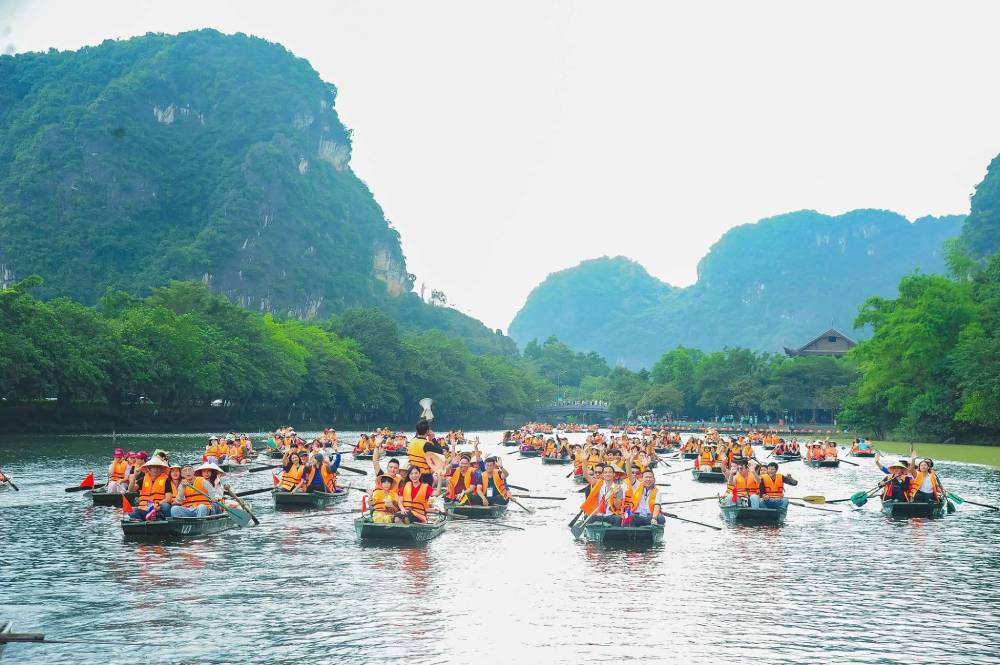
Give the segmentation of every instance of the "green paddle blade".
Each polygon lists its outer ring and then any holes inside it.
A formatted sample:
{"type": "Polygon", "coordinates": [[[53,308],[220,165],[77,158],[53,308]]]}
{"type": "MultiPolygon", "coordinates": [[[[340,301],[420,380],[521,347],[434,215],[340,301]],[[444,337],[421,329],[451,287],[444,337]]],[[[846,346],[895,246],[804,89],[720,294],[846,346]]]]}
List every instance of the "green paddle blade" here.
{"type": "Polygon", "coordinates": [[[251,521],[250,515],[246,512],[240,509],[225,506],[227,511],[239,527],[242,528],[247,527],[251,521]]]}
{"type": "Polygon", "coordinates": [[[953,493],[948,493],[946,496],[957,504],[962,504],[966,501],[960,496],[953,493]]]}
{"type": "Polygon", "coordinates": [[[867,491],[861,491],[856,493],[850,497],[851,502],[855,505],[859,507],[864,506],[868,500],[867,491]]]}
{"type": "Polygon", "coordinates": [[[277,449],[277,447],[276,443],[273,439],[269,439],[266,443],[268,447],[273,449],[277,449]]]}
{"type": "Polygon", "coordinates": [[[954,503],[950,500],[948,500],[946,504],[946,509],[948,514],[952,514],[956,512],[956,507],[954,503]]]}

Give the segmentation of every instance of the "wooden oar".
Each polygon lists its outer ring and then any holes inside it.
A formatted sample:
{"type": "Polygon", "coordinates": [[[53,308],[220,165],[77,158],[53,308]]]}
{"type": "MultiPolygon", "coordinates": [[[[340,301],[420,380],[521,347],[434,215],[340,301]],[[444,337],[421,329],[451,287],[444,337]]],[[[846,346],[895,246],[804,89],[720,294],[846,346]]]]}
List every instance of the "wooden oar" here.
{"type": "Polygon", "coordinates": [[[191,484],[186,486],[204,497],[214,504],[220,505],[233,519],[239,528],[244,528],[249,525],[251,520],[249,514],[237,509],[230,507],[223,502],[214,499],[191,484]]]}
{"type": "Polygon", "coordinates": [[[789,505],[817,510],[825,512],[835,513],[839,513],[842,511],[824,508],[820,508],[815,506],[804,504],[789,502],[789,505]]]}
{"type": "Polygon", "coordinates": [[[700,522],[680,517],[672,513],[665,512],[661,512],[662,515],[681,521],[690,523],[702,526],[716,530],[721,531],[722,529],[721,527],[710,525],[700,522]]]}
{"type": "Polygon", "coordinates": [[[528,499],[555,500],[565,500],[566,497],[538,496],[526,495],[517,494],[519,495],[510,495],[513,497],[528,499]]]}
{"type": "Polygon", "coordinates": [[[122,646],[126,644],[131,645],[149,647],[172,647],[176,644],[163,644],[139,642],[135,642],[130,639],[124,643],[121,640],[115,641],[60,639],[54,639],[46,638],[44,634],[38,633],[0,633],[0,647],[7,643],[41,643],[64,644],[93,644],[122,646]]]}
{"type": "Polygon", "coordinates": [[[508,489],[509,488],[514,489],[526,492],[530,492],[531,490],[530,489],[511,484],[507,484],[508,489]]]}
{"type": "Polygon", "coordinates": [[[533,513],[535,511],[521,503],[512,495],[511,496],[510,501],[513,502],[524,510],[529,513],[533,513]]]}
{"type": "Polygon", "coordinates": [[[968,500],[956,494],[948,492],[947,495],[950,499],[959,504],[968,503],[968,504],[991,509],[994,510],[1000,510],[1000,506],[985,504],[980,503],[968,500]]]}
{"type": "Polygon", "coordinates": [[[791,500],[799,500],[814,504],[822,505],[826,503],[826,499],[825,496],[819,495],[810,495],[802,497],[787,497],[791,500]]]}
{"type": "Polygon", "coordinates": [[[712,496],[696,498],[692,499],[677,501],[667,502],[662,502],[657,505],[663,506],[666,505],[675,505],[706,500],[712,499],[716,499],[718,498],[717,494],[712,496]]]}
{"type": "Polygon", "coordinates": [[[70,493],[96,489],[107,485],[109,481],[107,480],[100,484],[90,485],[85,485],[88,479],[92,481],[92,473],[82,481],[80,485],[67,488],[63,491],[70,493]]]}
{"type": "Polygon", "coordinates": [[[676,470],[664,473],[663,476],[677,474],[677,473],[681,473],[686,471],[690,471],[695,467],[688,467],[690,468],[676,470]]]}
{"type": "Polygon", "coordinates": [[[668,483],[656,483],[655,486],[660,487],[669,487],[672,485],[668,483]]]}
{"type": "Polygon", "coordinates": [[[347,470],[360,475],[367,475],[368,473],[367,471],[359,469],[344,465],[340,465],[339,468],[347,470]]]}
{"type": "Polygon", "coordinates": [[[253,495],[273,491],[275,487],[267,487],[263,488],[244,491],[236,493],[237,496],[241,497],[253,495]]]}
{"type": "Polygon", "coordinates": [[[576,515],[570,522],[568,526],[572,528],[574,524],[575,524],[581,515],[583,515],[583,510],[580,510],[576,515]]]}
{"type": "Polygon", "coordinates": [[[283,465],[269,465],[247,469],[249,473],[253,473],[267,470],[283,468],[283,465]]]}
{"type": "Polygon", "coordinates": [[[860,466],[859,464],[848,460],[844,459],[837,457],[839,458],[837,458],[840,462],[849,464],[855,466],[860,466]]]}
{"type": "Polygon", "coordinates": [[[10,477],[0,471],[0,475],[4,476],[5,480],[15,491],[19,491],[19,489],[17,485],[13,483],[13,482],[10,478],[10,477]]]}
{"type": "Polygon", "coordinates": [[[230,488],[229,493],[234,499],[248,515],[249,515],[255,526],[259,526],[260,522],[248,507],[237,494],[233,493],[230,488]]]}
{"type": "Polygon", "coordinates": [[[582,535],[587,524],[589,523],[596,513],[596,509],[595,512],[588,515],[586,519],[578,525],[571,527],[571,531],[573,535],[575,540],[579,540],[582,535]]]}

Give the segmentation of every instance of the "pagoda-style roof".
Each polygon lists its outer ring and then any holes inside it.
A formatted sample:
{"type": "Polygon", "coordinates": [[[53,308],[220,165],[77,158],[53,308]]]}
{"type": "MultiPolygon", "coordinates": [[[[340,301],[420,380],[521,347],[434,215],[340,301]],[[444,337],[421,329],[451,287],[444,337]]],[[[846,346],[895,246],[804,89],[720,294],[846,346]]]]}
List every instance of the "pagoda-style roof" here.
{"type": "Polygon", "coordinates": [[[852,347],[856,346],[857,342],[836,328],[830,328],[795,350],[784,346],[785,353],[789,356],[827,356],[840,357],[846,354],[852,347]]]}

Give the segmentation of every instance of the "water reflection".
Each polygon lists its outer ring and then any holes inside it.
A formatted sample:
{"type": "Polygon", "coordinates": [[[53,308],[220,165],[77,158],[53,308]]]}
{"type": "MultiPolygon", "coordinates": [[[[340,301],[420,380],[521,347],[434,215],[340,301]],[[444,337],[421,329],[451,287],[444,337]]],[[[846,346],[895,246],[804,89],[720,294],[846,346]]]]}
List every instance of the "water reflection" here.
{"type": "MultiPolygon", "coordinates": [[[[262,526],[175,544],[123,543],[116,508],[94,508],[82,494],[66,494],[63,488],[106,466],[111,440],[81,437],[0,439],[0,460],[23,491],[0,493],[0,615],[15,618],[19,629],[44,631],[50,636],[161,641],[166,627],[184,623],[169,650],[58,645],[9,647],[4,663],[74,663],[95,658],[111,663],[169,663],[380,662],[405,658],[407,662],[508,661],[567,663],[643,660],[652,663],[710,663],[738,659],[771,663],[932,662],[941,665],[1000,662],[994,640],[1000,631],[1000,516],[968,505],[943,520],[890,521],[879,514],[877,500],[860,509],[847,505],[835,514],[791,507],[783,527],[725,526],[711,501],[669,507],[680,516],[725,527],[719,532],[669,519],[663,545],[642,550],[608,549],[573,541],[566,526],[581,499],[563,470],[505,456],[515,482],[540,495],[571,497],[561,502],[535,501],[533,515],[512,506],[504,520],[527,531],[513,531],[454,521],[440,538],[418,547],[358,546],[348,506],[309,520],[274,511],[267,494],[249,497],[262,526]]],[[[873,464],[836,470],[796,468],[800,493],[844,497],[878,482],[873,464]]],[[[996,502],[1000,472],[980,466],[939,462],[948,488],[970,499],[996,502]]],[[[205,442],[201,435],[118,441],[131,449],[163,447],[193,459],[205,442]]],[[[663,494],[672,501],[706,495],[705,487],[678,473],[663,494]]],[[[267,486],[271,477],[264,472],[234,478],[237,490],[267,486]]],[[[485,445],[499,441],[499,433],[479,433],[485,445]]]]}

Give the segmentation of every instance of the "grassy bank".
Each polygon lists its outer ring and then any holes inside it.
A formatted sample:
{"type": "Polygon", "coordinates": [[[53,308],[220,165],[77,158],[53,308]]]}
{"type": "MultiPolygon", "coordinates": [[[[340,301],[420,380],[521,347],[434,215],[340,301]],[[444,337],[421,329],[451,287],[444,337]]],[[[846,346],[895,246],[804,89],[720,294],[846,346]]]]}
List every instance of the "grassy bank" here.
{"type": "MultiPolygon", "coordinates": [[[[917,442],[912,445],[920,457],[929,457],[936,460],[947,460],[963,462],[985,464],[1000,468],[1000,446],[927,443],[917,442]]],[[[889,441],[872,441],[873,447],[882,452],[905,457],[909,456],[910,446],[909,442],[889,441]]],[[[852,439],[837,438],[837,442],[849,445],[852,439]]]]}

